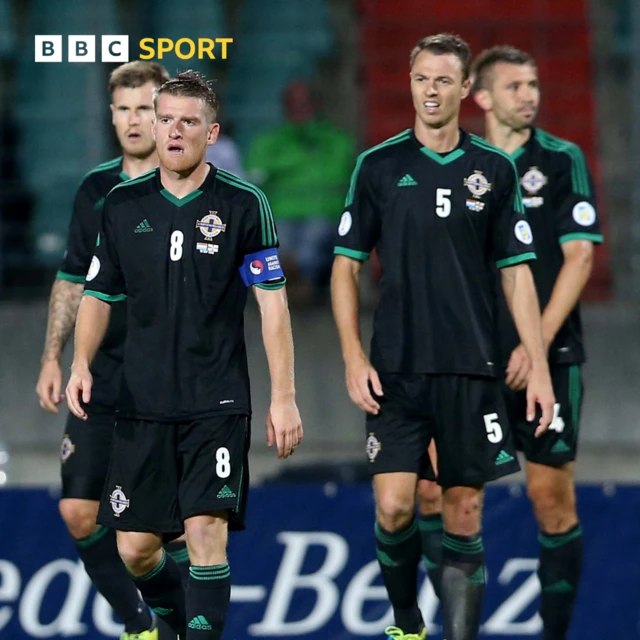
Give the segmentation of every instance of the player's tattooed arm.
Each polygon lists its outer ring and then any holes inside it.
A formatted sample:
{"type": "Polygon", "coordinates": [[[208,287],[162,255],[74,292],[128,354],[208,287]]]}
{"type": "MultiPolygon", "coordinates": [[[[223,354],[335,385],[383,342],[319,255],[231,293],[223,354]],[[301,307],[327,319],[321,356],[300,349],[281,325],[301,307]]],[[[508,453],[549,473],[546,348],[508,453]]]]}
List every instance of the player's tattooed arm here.
{"type": "Polygon", "coordinates": [[[73,330],[79,305],[83,295],[84,285],[57,278],[54,282],[50,298],[48,323],[46,335],[44,352],[42,357],[41,368],[36,390],[42,408],[53,413],[58,413],[57,405],[63,397],[61,393],[62,385],[62,374],[59,362],[65,345],[69,339],[73,330]]]}
{"type": "Polygon", "coordinates": [[[83,295],[84,285],[57,278],[54,282],[50,298],[48,322],[44,353],[42,359],[42,363],[53,360],[59,361],[65,346],[73,331],[79,306],[83,295]]]}

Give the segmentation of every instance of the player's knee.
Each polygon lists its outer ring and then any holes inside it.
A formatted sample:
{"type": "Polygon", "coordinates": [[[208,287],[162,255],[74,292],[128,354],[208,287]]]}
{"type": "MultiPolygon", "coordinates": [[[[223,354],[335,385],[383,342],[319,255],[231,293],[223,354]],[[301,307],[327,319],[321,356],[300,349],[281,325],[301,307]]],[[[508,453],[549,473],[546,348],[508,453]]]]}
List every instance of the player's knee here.
{"type": "Polygon", "coordinates": [[[528,495],[533,505],[540,528],[549,533],[559,533],[573,525],[578,520],[575,508],[575,493],[573,487],[570,483],[559,483],[535,482],[528,485],[528,495]]]}
{"type": "Polygon", "coordinates": [[[406,527],[411,521],[414,515],[415,507],[415,500],[392,493],[385,493],[378,496],[377,503],[377,519],[380,526],[388,532],[393,533],[406,527]]]}
{"type": "Polygon", "coordinates": [[[212,516],[196,516],[185,521],[186,539],[192,564],[204,566],[226,563],[226,551],[228,535],[228,524],[226,514],[219,514],[212,516]]]}
{"type": "Polygon", "coordinates": [[[455,487],[447,490],[444,497],[443,512],[445,528],[448,532],[458,535],[463,535],[467,536],[474,535],[480,531],[481,518],[482,512],[482,490],[478,488],[468,487],[455,487]]]}
{"type": "Polygon", "coordinates": [[[160,544],[155,540],[154,536],[146,536],[139,534],[132,535],[128,532],[118,532],[117,544],[120,557],[129,571],[134,575],[139,576],[144,575],[153,569],[158,563],[161,558],[160,552],[160,544]]]}
{"type": "Polygon", "coordinates": [[[98,528],[96,521],[98,509],[98,503],[83,500],[63,499],[59,503],[59,511],[72,537],[76,540],[81,540],[90,537],[98,528]]]}
{"type": "Polygon", "coordinates": [[[424,516],[437,514],[441,512],[442,508],[442,491],[439,485],[435,482],[427,480],[421,480],[418,484],[417,496],[418,508],[419,513],[424,516]]]}

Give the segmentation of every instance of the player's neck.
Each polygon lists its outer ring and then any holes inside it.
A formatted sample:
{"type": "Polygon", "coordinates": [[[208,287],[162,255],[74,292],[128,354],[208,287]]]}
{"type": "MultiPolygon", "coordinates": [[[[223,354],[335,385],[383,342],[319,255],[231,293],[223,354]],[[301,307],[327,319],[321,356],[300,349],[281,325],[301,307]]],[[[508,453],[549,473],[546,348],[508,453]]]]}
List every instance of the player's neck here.
{"type": "Polygon", "coordinates": [[[210,166],[204,161],[188,172],[180,173],[172,171],[160,165],[160,174],[161,182],[164,188],[175,197],[180,198],[184,197],[201,187],[210,171],[210,166]]]}
{"type": "Polygon", "coordinates": [[[127,154],[123,152],[122,171],[131,179],[135,178],[157,167],[159,163],[157,153],[154,151],[153,153],[145,158],[138,158],[127,154]]]}
{"type": "Polygon", "coordinates": [[[431,128],[427,126],[417,117],[414,127],[415,135],[418,141],[426,148],[436,153],[446,153],[454,150],[457,146],[460,140],[460,134],[457,117],[442,127],[438,128],[431,128]]]}
{"type": "Polygon", "coordinates": [[[485,121],[486,130],[485,131],[485,138],[489,143],[510,155],[514,153],[521,147],[525,145],[531,136],[531,128],[528,127],[520,130],[515,130],[508,126],[500,123],[492,116],[488,115],[485,121]]]}

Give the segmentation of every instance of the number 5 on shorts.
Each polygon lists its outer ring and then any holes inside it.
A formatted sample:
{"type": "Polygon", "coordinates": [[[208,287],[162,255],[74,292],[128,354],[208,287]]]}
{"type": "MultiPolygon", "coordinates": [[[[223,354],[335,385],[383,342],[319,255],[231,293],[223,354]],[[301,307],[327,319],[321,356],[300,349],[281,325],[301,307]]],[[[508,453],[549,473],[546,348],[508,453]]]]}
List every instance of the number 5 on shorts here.
{"type": "Polygon", "coordinates": [[[225,478],[229,477],[231,472],[230,455],[229,450],[225,447],[219,447],[216,453],[216,472],[219,478],[225,478]]]}
{"type": "Polygon", "coordinates": [[[483,416],[484,421],[487,434],[488,441],[494,444],[501,442],[503,438],[503,432],[501,427],[499,423],[497,422],[498,418],[498,413],[491,413],[483,416]]]}

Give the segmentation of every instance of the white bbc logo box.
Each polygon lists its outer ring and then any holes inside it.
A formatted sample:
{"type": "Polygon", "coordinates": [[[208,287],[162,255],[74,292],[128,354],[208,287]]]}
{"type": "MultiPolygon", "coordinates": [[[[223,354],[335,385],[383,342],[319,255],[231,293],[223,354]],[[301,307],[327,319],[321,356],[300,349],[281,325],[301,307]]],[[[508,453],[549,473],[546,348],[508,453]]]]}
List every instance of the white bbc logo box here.
{"type": "MultiPolygon", "coordinates": [[[[67,38],[67,62],[96,62],[96,35],[74,35],[67,38]]],[[[63,62],[63,35],[35,35],[35,62],[63,62]]],[[[101,62],[129,62],[129,35],[102,35],[101,40],[101,62]]]]}

